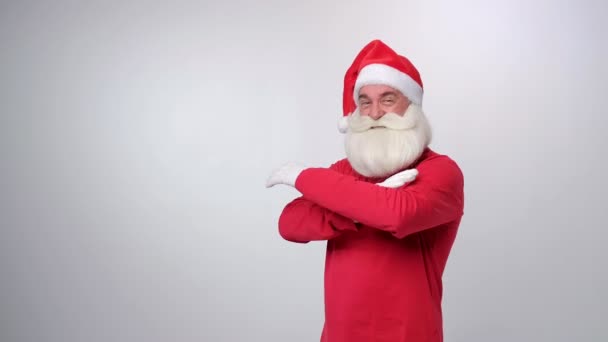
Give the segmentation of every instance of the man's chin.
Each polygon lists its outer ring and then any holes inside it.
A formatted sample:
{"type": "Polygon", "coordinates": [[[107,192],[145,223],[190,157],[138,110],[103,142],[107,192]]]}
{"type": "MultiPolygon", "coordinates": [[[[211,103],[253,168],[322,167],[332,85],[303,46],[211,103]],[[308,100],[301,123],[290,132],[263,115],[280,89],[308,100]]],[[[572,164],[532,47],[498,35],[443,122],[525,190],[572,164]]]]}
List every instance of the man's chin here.
{"type": "Polygon", "coordinates": [[[380,122],[374,125],[369,129],[359,132],[351,130],[347,131],[345,138],[345,149],[347,158],[355,171],[365,177],[376,178],[386,177],[411,166],[420,156],[430,142],[432,134],[430,126],[421,109],[411,104],[404,117],[393,117],[393,125],[384,125],[380,122]]]}
{"type": "Polygon", "coordinates": [[[358,173],[366,177],[373,178],[381,178],[389,176],[409,167],[418,159],[428,144],[426,135],[417,128],[408,130],[396,130],[385,128],[376,128],[360,133],[349,133],[345,138],[345,144],[346,156],[354,170],[358,173]]]}
{"type": "Polygon", "coordinates": [[[410,151],[402,146],[388,146],[384,143],[376,143],[370,142],[366,143],[358,142],[351,140],[351,149],[347,148],[347,158],[354,169],[360,174],[366,177],[377,178],[388,176],[393,174],[403,168],[408,166],[410,151]]]}
{"type": "Polygon", "coordinates": [[[361,175],[370,178],[385,178],[407,168],[411,162],[409,161],[398,161],[390,160],[392,161],[368,160],[363,156],[350,155],[346,157],[355,171],[361,175]]]}

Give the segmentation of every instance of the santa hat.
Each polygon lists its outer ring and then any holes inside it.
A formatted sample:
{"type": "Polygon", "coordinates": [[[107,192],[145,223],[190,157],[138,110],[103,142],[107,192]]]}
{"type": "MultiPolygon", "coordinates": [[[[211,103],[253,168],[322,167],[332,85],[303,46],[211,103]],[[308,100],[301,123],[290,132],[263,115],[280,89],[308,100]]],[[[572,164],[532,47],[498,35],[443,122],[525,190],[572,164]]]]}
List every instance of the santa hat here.
{"type": "Polygon", "coordinates": [[[423,90],[423,86],[419,72],[407,58],[399,55],[387,45],[380,40],[373,40],[364,47],[359,53],[347,71],[344,78],[343,103],[343,116],[339,121],[339,128],[340,132],[345,133],[348,126],[347,117],[356,110],[360,89],[366,85],[377,84],[388,85],[398,90],[404,95],[413,103],[418,105],[422,105],[423,90]]]}

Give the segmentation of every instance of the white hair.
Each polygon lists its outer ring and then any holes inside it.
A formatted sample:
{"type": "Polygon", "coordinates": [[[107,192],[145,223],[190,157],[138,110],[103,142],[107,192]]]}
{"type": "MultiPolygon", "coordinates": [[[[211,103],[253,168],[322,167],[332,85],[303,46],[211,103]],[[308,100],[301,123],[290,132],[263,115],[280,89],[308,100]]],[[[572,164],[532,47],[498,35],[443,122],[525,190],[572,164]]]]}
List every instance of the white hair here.
{"type": "Polygon", "coordinates": [[[411,103],[403,116],[389,112],[376,121],[367,116],[361,116],[358,110],[348,117],[348,128],[345,139],[345,149],[348,160],[356,172],[367,177],[380,178],[389,176],[406,168],[419,158],[426,147],[430,144],[432,137],[431,127],[421,107],[411,103]]]}

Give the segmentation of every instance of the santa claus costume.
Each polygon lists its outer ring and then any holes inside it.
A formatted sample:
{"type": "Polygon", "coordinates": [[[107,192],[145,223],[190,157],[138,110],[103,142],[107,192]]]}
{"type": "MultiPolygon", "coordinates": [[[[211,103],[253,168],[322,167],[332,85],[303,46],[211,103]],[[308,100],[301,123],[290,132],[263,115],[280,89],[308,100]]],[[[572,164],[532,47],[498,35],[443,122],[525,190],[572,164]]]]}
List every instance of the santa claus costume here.
{"type": "Polygon", "coordinates": [[[286,205],[278,220],[280,235],[286,240],[299,243],[327,240],[324,282],[325,322],[321,334],[322,342],[362,342],[379,341],[402,342],[438,342],[443,340],[442,303],[442,276],[460,224],[464,206],[463,175],[459,167],[451,158],[429,149],[430,129],[422,110],[423,86],[419,72],[408,59],[398,54],[380,40],[374,40],[363,48],[346,73],[344,80],[343,115],[338,128],[347,135],[345,141],[347,158],[338,161],[328,168],[302,166],[295,174],[292,185],[303,195],[286,205]],[[391,130],[394,137],[380,138],[380,130],[355,131],[352,121],[358,116],[357,101],[360,88],[370,84],[383,84],[398,90],[410,100],[411,104],[403,116],[404,126],[399,130],[391,130]],[[415,179],[396,187],[387,185],[392,176],[400,172],[416,169],[415,179]],[[376,134],[385,144],[366,144],[368,134],[376,134]],[[385,164],[389,167],[376,167],[385,164]]]}

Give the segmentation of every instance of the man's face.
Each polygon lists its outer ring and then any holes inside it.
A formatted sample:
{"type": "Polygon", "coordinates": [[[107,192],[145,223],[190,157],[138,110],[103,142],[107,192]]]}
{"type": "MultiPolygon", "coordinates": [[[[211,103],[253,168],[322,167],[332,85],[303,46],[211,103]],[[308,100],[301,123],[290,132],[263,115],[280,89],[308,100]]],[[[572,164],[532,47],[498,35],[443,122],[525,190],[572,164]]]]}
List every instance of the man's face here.
{"type": "Polygon", "coordinates": [[[387,85],[366,85],[361,88],[359,92],[358,103],[359,112],[361,116],[368,116],[374,120],[378,120],[387,113],[395,113],[403,117],[411,102],[399,91],[387,85]]]}
{"type": "Polygon", "coordinates": [[[369,177],[386,177],[409,166],[418,158],[429,143],[431,138],[431,131],[430,126],[420,106],[413,104],[402,94],[390,86],[380,85],[369,85],[361,88],[359,95],[358,108],[348,119],[348,128],[345,139],[345,145],[347,157],[352,166],[359,174],[369,177]]]}

